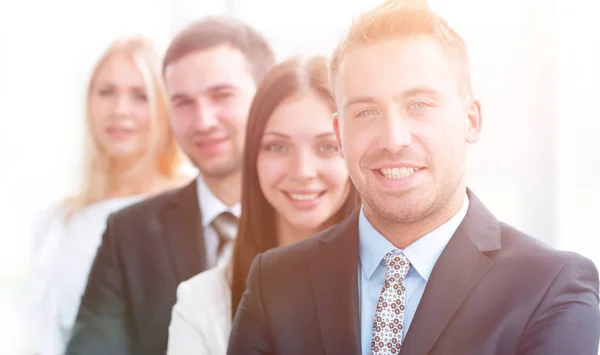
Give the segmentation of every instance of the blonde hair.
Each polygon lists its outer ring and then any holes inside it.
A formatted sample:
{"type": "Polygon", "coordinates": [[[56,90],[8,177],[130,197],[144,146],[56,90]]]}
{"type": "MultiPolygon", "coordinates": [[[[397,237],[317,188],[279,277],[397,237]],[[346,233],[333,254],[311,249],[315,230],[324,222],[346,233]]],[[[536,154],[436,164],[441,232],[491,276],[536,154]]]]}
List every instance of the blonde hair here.
{"type": "Polygon", "coordinates": [[[101,57],[94,68],[87,87],[86,100],[86,131],[83,184],[79,193],[73,198],[67,200],[67,219],[82,208],[107,198],[111,160],[103,151],[95,138],[91,122],[90,98],[97,74],[108,58],[115,54],[123,54],[130,58],[137,68],[143,79],[150,110],[150,132],[149,147],[138,163],[123,174],[132,174],[146,167],[150,164],[157,163],[160,174],[166,177],[173,177],[177,175],[179,167],[183,160],[179,147],[170,129],[169,122],[168,99],[161,80],[161,69],[160,55],[150,40],[137,36],[117,40],[113,42],[101,57]]]}
{"type": "Polygon", "coordinates": [[[471,93],[471,82],[468,56],[465,41],[448,24],[443,18],[435,14],[429,7],[426,0],[389,0],[384,3],[358,17],[353,23],[345,36],[335,49],[331,57],[329,69],[329,77],[333,87],[335,79],[344,56],[348,51],[359,46],[366,46],[384,40],[423,35],[427,35],[436,40],[448,54],[450,58],[456,62],[459,76],[460,90],[467,94],[471,93]]]}

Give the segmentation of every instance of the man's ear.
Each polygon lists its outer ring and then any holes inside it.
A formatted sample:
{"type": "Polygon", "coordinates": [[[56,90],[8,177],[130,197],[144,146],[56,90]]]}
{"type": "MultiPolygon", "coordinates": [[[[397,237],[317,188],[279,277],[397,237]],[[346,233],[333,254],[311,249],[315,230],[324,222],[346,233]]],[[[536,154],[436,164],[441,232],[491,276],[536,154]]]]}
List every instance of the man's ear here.
{"type": "Polygon", "coordinates": [[[333,128],[338,146],[339,147],[339,151],[342,158],[344,157],[343,152],[343,147],[340,128],[339,115],[336,111],[332,116],[332,120],[333,128]]]}
{"type": "Polygon", "coordinates": [[[481,105],[480,100],[472,99],[468,105],[467,110],[467,114],[465,122],[465,139],[467,143],[475,143],[479,140],[482,123],[481,105]]]}

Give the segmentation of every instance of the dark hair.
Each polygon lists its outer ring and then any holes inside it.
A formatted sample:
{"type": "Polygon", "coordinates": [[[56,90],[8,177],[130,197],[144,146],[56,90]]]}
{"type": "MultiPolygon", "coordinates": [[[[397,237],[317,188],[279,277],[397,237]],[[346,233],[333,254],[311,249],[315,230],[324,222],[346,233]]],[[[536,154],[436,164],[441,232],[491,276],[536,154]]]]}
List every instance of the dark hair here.
{"type": "MultiPolygon", "coordinates": [[[[260,253],[278,246],[278,241],[275,223],[275,212],[273,208],[263,195],[259,184],[257,168],[257,159],[263,134],[268,121],[272,113],[284,100],[303,92],[313,92],[320,97],[335,111],[335,106],[327,75],[327,61],[325,57],[318,56],[305,59],[295,57],[277,65],[269,72],[257,90],[249,114],[247,126],[242,174],[242,196],[241,200],[242,212],[237,237],[234,243],[232,277],[232,316],[234,315],[245,289],[247,276],[253,259],[260,253]]],[[[344,204],[333,218],[334,223],[339,222],[351,214],[360,205],[360,198],[353,184],[350,181],[350,192],[344,204]]]]}
{"type": "Polygon", "coordinates": [[[258,85],[262,79],[274,64],[275,60],[273,53],[265,38],[250,26],[238,20],[227,17],[207,17],[189,25],[173,39],[166,52],[162,67],[163,75],[168,65],[192,53],[207,50],[220,45],[229,45],[242,53],[248,62],[255,82],[258,85]]]}

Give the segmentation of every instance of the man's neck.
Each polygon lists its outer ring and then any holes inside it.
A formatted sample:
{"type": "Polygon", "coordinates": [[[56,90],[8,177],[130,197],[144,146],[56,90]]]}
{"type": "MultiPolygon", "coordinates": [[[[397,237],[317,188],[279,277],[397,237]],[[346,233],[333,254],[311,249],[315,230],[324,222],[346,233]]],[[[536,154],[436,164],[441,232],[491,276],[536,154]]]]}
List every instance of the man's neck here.
{"type": "Polygon", "coordinates": [[[227,176],[214,177],[204,176],[202,177],[206,185],[217,198],[227,206],[230,207],[240,202],[241,198],[241,172],[236,172],[227,176]]]}
{"type": "Polygon", "coordinates": [[[465,190],[460,188],[459,192],[455,193],[445,205],[439,208],[423,218],[411,222],[403,223],[385,218],[373,212],[368,206],[364,206],[365,214],[371,224],[387,239],[399,249],[404,249],[419,239],[441,226],[453,217],[460,209],[464,201],[465,190]]]}

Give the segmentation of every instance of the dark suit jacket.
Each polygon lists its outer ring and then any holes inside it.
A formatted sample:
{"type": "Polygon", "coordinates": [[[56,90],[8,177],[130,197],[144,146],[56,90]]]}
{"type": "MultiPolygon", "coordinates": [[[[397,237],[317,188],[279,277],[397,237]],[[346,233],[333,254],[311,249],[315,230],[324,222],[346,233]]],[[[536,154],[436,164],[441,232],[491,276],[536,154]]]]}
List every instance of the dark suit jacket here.
{"type": "Polygon", "coordinates": [[[126,208],[109,217],[103,239],[92,267],[85,293],[83,297],[72,338],[68,346],[67,354],[108,354],[113,355],[130,354],[161,355],[165,353],[172,308],[176,301],[176,289],[179,283],[186,280],[205,269],[205,262],[202,226],[196,190],[196,181],[186,187],[159,195],[126,208]]]}
{"type": "MultiPolygon", "coordinates": [[[[553,250],[496,219],[473,194],[469,193],[470,205],[466,216],[435,265],[399,355],[478,355],[499,354],[560,355],[597,355],[600,337],[599,284],[597,270],[591,261],[576,254],[553,250]]],[[[358,212],[342,223],[300,243],[266,252],[255,259],[248,278],[248,287],[235,316],[227,355],[280,354],[319,354],[360,355],[358,280],[359,245],[358,240],[358,212]]]]}

